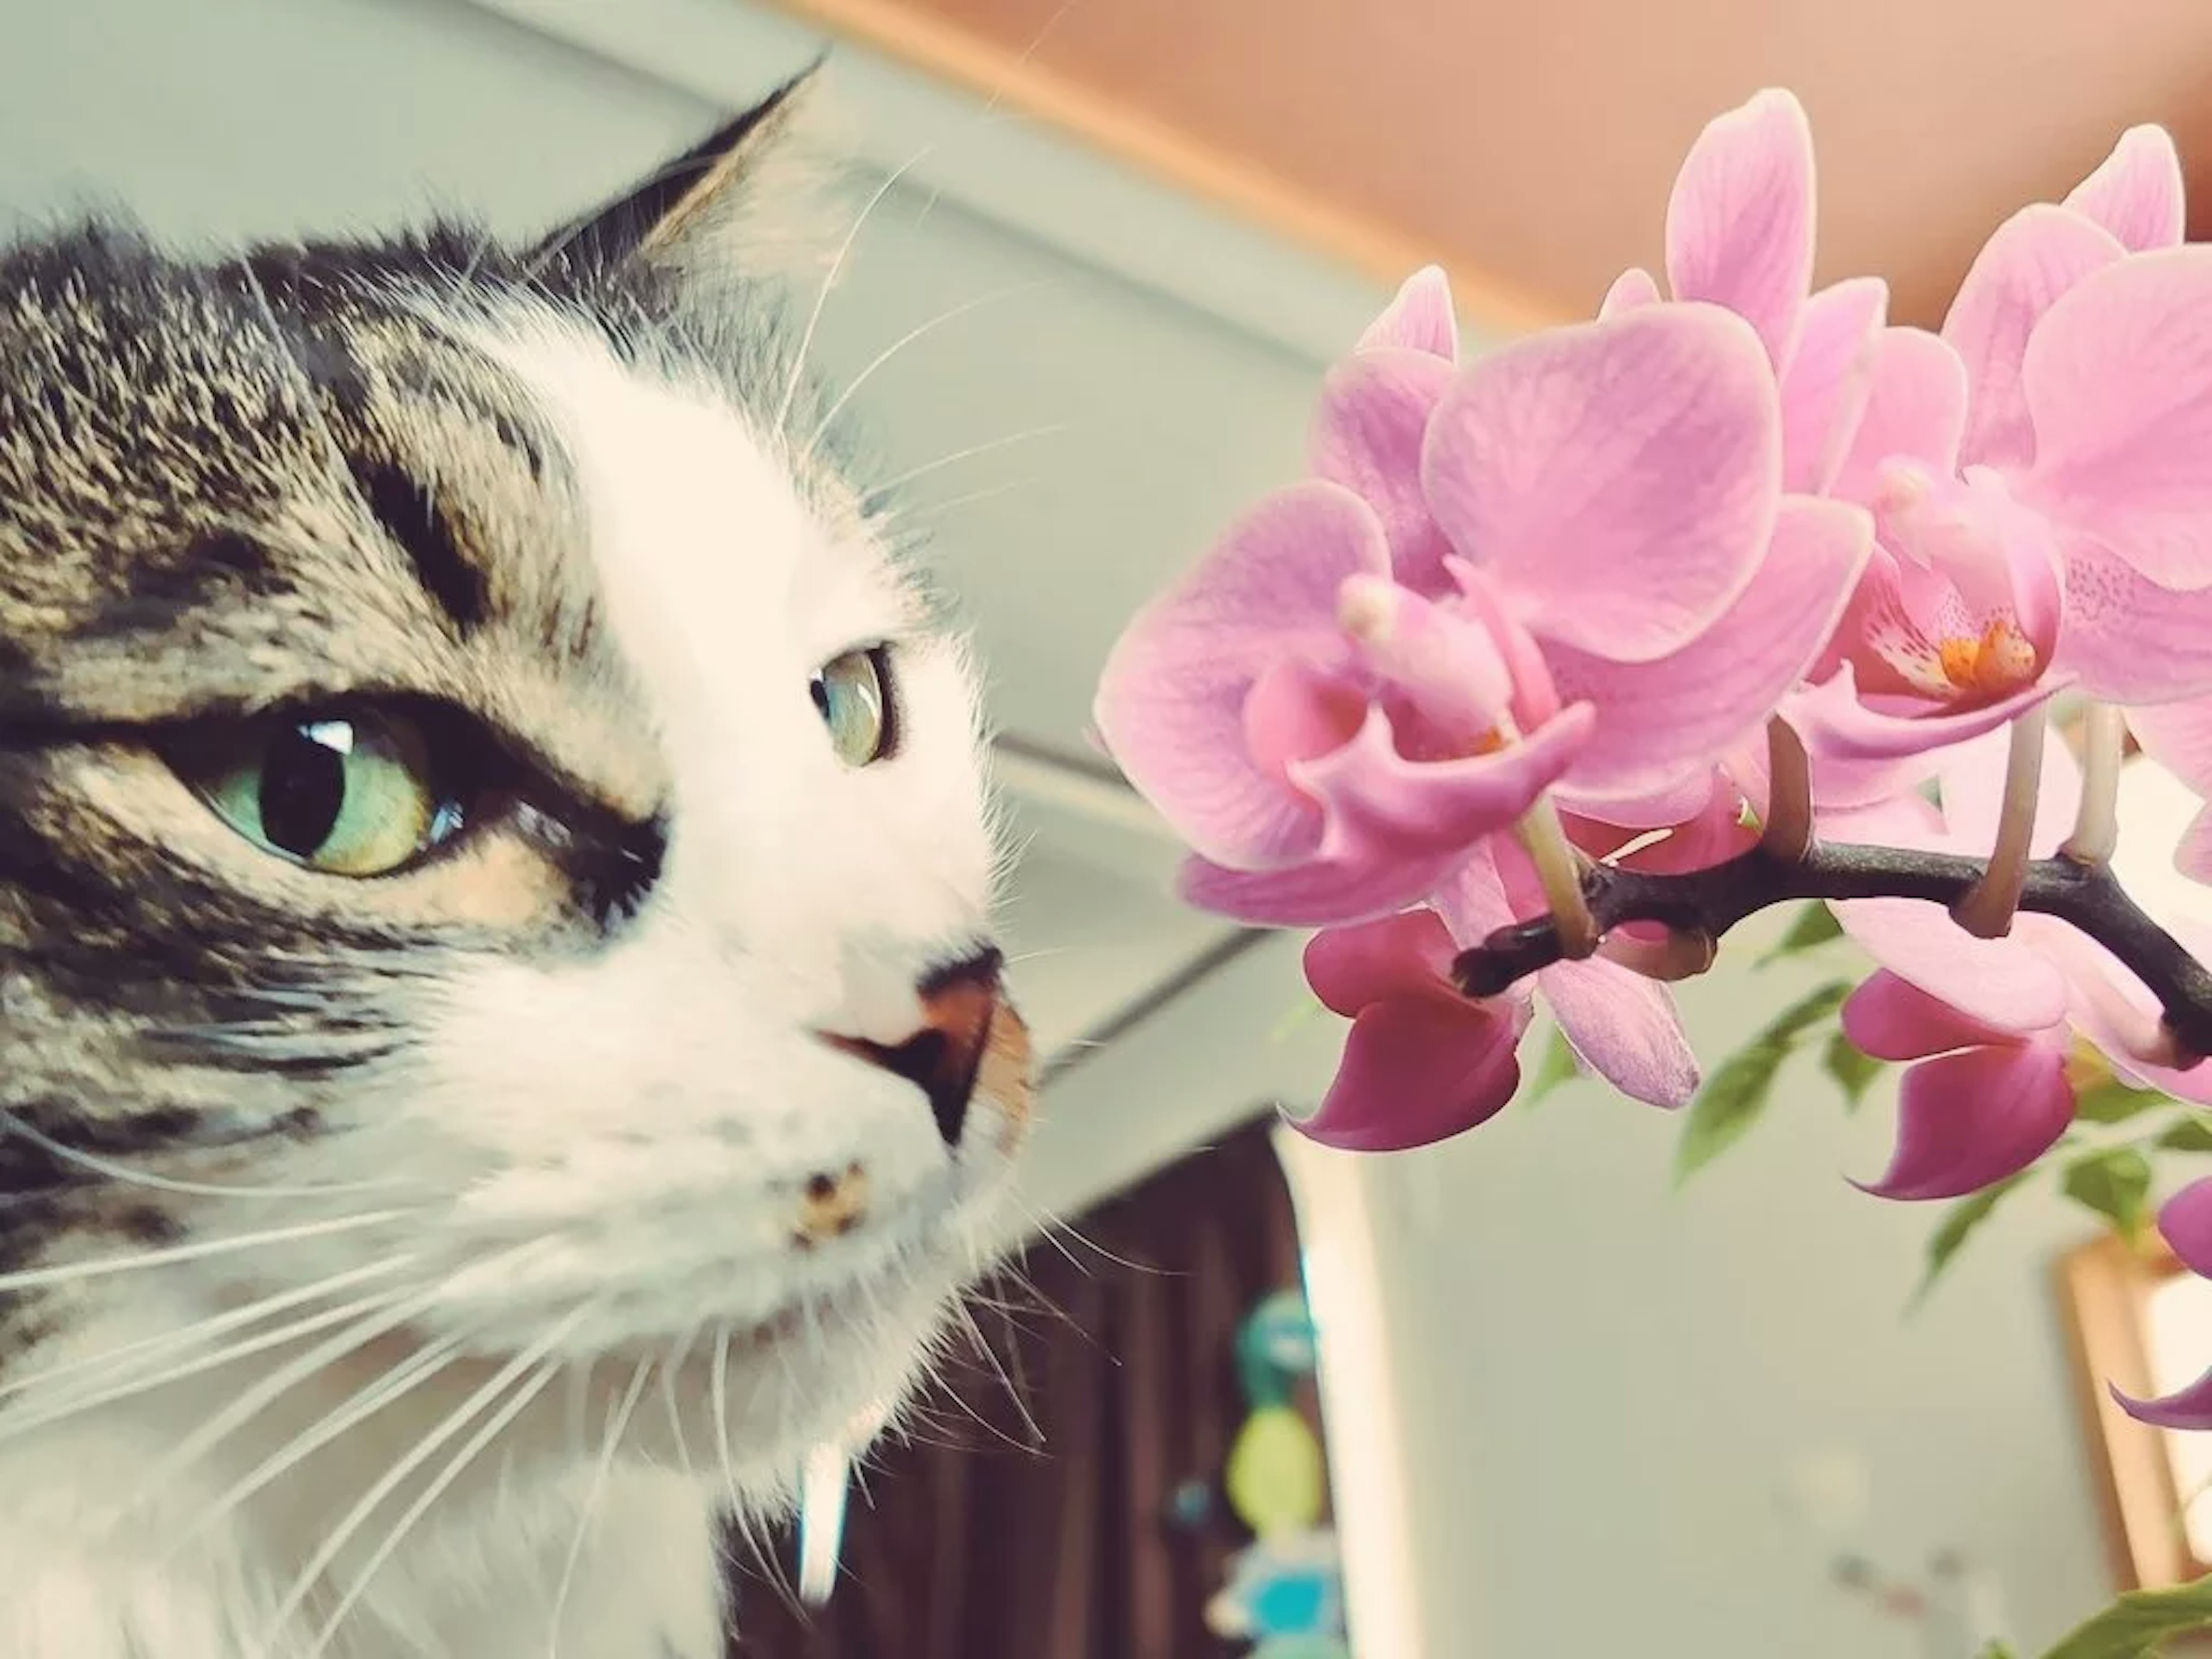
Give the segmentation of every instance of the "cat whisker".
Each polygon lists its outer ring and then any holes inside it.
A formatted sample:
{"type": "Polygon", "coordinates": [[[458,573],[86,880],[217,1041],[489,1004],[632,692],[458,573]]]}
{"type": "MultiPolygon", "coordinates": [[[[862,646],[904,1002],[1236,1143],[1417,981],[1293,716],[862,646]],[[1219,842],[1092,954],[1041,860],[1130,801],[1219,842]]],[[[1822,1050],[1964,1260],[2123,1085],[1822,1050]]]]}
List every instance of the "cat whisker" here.
{"type": "Polygon", "coordinates": [[[404,1258],[386,1258],[304,1286],[258,1299],[241,1308],[228,1310],[181,1328],[51,1365],[0,1385],[0,1401],[26,1395],[33,1396],[60,1378],[127,1368],[124,1362],[144,1355],[189,1351],[212,1337],[266,1320],[271,1316],[368,1281],[392,1275],[408,1265],[404,1258]]]}
{"type": "Polygon", "coordinates": [[[799,453],[798,465],[810,459],[839,415],[873,376],[909,347],[939,329],[984,307],[1054,284],[1046,278],[1006,285],[963,301],[908,331],[848,380],[820,418],[799,453]]]}
{"type": "Polygon", "coordinates": [[[0,1431],[0,1446],[105,1406],[136,1397],[283,1345],[349,1320],[361,1319],[361,1324],[347,1328],[345,1343],[336,1351],[342,1353],[374,1337],[374,1332],[356,1339],[352,1333],[375,1322],[376,1311],[392,1304],[388,1293],[378,1292],[292,1322],[241,1342],[196,1357],[174,1366],[64,1400],[21,1418],[12,1418],[0,1431]]]}
{"type": "Polygon", "coordinates": [[[794,354],[789,377],[772,428],[779,434],[787,434],[790,414],[805,375],[807,360],[830,295],[862,231],[875,211],[906,175],[933,152],[935,145],[927,146],[884,179],[855,216],[823,276],[794,354]]]}
{"type": "Polygon", "coordinates": [[[142,1480],[144,1486],[155,1488],[195,1462],[210,1449],[251,1422],[282,1395],[319,1375],[330,1365],[396,1330],[434,1304],[441,1286],[409,1297],[379,1297],[352,1310],[365,1316],[258,1380],[214,1414],[202,1420],[190,1435],[171,1449],[142,1480]]]}
{"type": "Polygon", "coordinates": [[[549,1617],[548,1658],[557,1652],[562,1620],[586,1545],[596,1522],[623,1432],[641,1395],[652,1367],[650,1358],[641,1359],[634,1369],[627,1389],[618,1402],[611,1407],[608,1426],[585,1499],[576,1532],[565,1559],[549,1617]]]}
{"type": "Polygon", "coordinates": [[[730,1435],[729,1412],[728,1369],[732,1332],[726,1324],[717,1328],[710,1370],[710,1401],[720,1474],[726,1497],[734,1508],[740,1502],[730,1435]]]}
{"type": "Polygon", "coordinates": [[[392,1189],[402,1184],[394,1179],[286,1186],[239,1186],[189,1182],[137,1170],[65,1145],[31,1127],[14,1115],[0,1109],[0,1139],[13,1136],[27,1141],[54,1158],[112,1181],[180,1195],[230,1197],[303,1198],[392,1189]]]}
{"type": "Polygon", "coordinates": [[[696,1477],[683,1424],[681,1404],[678,1392],[678,1375],[704,1330],[704,1321],[696,1324],[665,1352],[660,1365],[662,1406],[666,1415],[679,1466],[687,1479],[696,1477]]]}
{"type": "Polygon", "coordinates": [[[963,448],[903,471],[863,491],[860,498],[864,505],[873,505],[879,498],[892,495],[921,478],[952,465],[1044,437],[1059,435],[1071,429],[1066,422],[1056,422],[1030,428],[963,448]]]}
{"type": "Polygon", "coordinates": [[[412,1208],[392,1208],[221,1237],[191,1243],[165,1247],[127,1256],[54,1265],[0,1274],[0,1294],[80,1283],[90,1279],[171,1266],[386,1225],[416,1213],[412,1208]]]}
{"type": "Polygon", "coordinates": [[[363,1568],[301,1656],[303,1659],[319,1654],[365,1590],[368,1582],[422,1512],[445,1492],[470,1460],[533,1400],[560,1370],[548,1358],[592,1310],[588,1305],[575,1310],[528,1348],[518,1353],[422,1437],[407,1455],[395,1462],[323,1538],[271,1614],[269,1624],[272,1641],[300,1610],[351,1539],[389,1497],[505,1390],[526,1379],[416,1500],[363,1568]]]}
{"type": "Polygon", "coordinates": [[[299,1659],[319,1659],[380,1570],[422,1519],[477,1455],[543,1392],[562,1369],[548,1358],[595,1309],[587,1304],[576,1309],[532,1346],[514,1356],[410,1451],[391,1466],[320,1543],[270,1622],[272,1633],[283,1631],[354,1535],[386,1498],[504,1390],[515,1390],[479,1427],[398,1518],[308,1643],[299,1659]]]}
{"type": "Polygon", "coordinates": [[[1010,480],[951,497],[906,506],[884,516],[882,521],[891,534],[893,546],[917,545],[937,528],[931,521],[957,508],[1015,493],[1033,486],[1039,481],[1033,477],[1010,480]],[[902,543],[900,538],[914,538],[902,543]]]}
{"type": "Polygon", "coordinates": [[[173,1554],[216,1527],[257,1492],[276,1481],[313,1454],[447,1368],[465,1347],[465,1340],[457,1336],[418,1350],[354,1394],[306,1431],[293,1439],[217,1498],[173,1547],[173,1554]]]}

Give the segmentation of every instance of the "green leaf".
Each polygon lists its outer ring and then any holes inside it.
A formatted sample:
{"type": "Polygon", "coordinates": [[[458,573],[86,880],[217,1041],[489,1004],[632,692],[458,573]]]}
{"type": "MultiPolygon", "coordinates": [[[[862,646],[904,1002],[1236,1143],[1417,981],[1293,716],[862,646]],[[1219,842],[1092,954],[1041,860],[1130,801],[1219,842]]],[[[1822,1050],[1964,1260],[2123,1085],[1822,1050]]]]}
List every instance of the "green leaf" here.
{"type": "Polygon", "coordinates": [[[2110,1125],[2125,1121],[2147,1110],[2168,1103],[2169,1097],[2158,1092],[2134,1088],[2112,1078],[2079,1092],[2075,1113],[2077,1120],[2110,1125]]]}
{"type": "Polygon", "coordinates": [[[1792,1051],[1787,1041],[1777,1041],[1769,1035],[1730,1057],[1709,1078],[1692,1103],[1676,1152],[1675,1173],[1678,1183],[1685,1181],[1745,1135],[1765,1109],[1779,1070],[1792,1051]]]}
{"type": "Polygon", "coordinates": [[[1675,1174],[1679,1184],[1740,1139],[1763,1113],[1781,1067],[1808,1030],[1832,1017],[1850,991],[1848,981],[1834,981],[1814,990],[1784,1010],[1759,1036],[1727,1060],[1710,1077],[1690,1107],[1676,1152],[1675,1174]]]}
{"type": "Polygon", "coordinates": [[[1823,1066],[1828,1075],[1836,1081],[1844,1092],[1847,1109],[1855,1111],[1885,1068],[1886,1063],[1863,1053],[1839,1029],[1830,1038],[1823,1053],[1823,1066]]]}
{"type": "Polygon", "coordinates": [[[2212,1125],[2199,1115],[2191,1114],[2175,1120],[2157,1138],[2154,1145],[2160,1149],[2190,1153],[2212,1152],[2212,1125]]]}
{"type": "Polygon", "coordinates": [[[1805,905],[1787,933],[1758,960],[1760,966],[1814,948],[1842,936],[1842,930],[1829,906],[1817,900],[1805,905]]]}
{"type": "Polygon", "coordinates": [[[2075,1159],[2065,1166],[2061,1177],[2061,1188],[2068,1197],[2109,1221],[2125,1237],[2137,1237],[2147,1217],[2147,1199],[2152,1182],[2152,1169],[2141,1152],[2130,1146],[2105,1148],[2075,1159]]]}
{"type": "Polygon", "coordinates": [[[1837,1013],[1852,989],[1850,982],[1838,981],[1823,985],[1790,1006],[1777,1017],[1755,1042],[1774,1041],[1789,1044],[1837,1013]]]}
{"type": "Polygon", "coordinates": [[[2030,1171],[2024,1170],[1960,1200],[1950,1206],[1928,1243],[1923,1275],[1910,1304],[1916,1308],[1928,1297],[1942,1272],[1974,1232],[1988,1219],[2002,1200],[2027,1179],[2030,1171]]]}
{"type": "Polygon", "coordinates": [[[2212,1575],[2187,1584],[2169,1589],[2128,1591],[2069,1634],[2045,1655],[2043,1659],[2152,1659],[2161,1644],[2176,1636],[2212,1626],[2212,1575]]]}
{"type": "Polygon", "coordinates": [[[1564,1034],[1554,1027],[1542,1062],[1523,1095],[1524,1103],[1534,1105],[1562,1084],[1577,1079],[1582,1073],[1581,1063],[1564,1034]]]}

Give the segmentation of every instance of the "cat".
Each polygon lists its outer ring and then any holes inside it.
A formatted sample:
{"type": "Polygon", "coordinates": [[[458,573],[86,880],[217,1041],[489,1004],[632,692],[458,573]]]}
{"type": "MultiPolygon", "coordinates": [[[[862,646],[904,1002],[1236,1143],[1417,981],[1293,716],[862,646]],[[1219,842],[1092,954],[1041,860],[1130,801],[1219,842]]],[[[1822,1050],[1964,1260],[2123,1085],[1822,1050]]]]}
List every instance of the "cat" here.
{"type": "Polygon", "coordinates": [[[1001,849],[975,672],[940,603],[896,544],[889,507],[827,433],[806,351],[823,288],[793,278],[782,198],[809,173],[805,76],[605,206],[517,246],[448,228],[187,260],[100,223],[0,250],[0,1659],[708,1658],[726,1640],[716,1514],[775,1510],[808,1455],[896,1412],[940,1342],[1031,1115],[1031,1054],[990,933],[1001,849]]]}

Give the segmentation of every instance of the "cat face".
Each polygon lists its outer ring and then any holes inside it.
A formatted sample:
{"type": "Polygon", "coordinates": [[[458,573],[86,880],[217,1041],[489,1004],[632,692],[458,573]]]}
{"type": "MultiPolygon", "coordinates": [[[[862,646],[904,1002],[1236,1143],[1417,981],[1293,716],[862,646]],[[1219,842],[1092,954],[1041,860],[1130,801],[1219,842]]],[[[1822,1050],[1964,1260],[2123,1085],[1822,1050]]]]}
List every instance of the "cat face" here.
{"type": "MultiPolygon", "coordinates": [[[[1000,991],[988,915],[995,857],[969,665],[888,542],[883,502],[846,476],[805,372],[805,306],[743,263],[785,106],[774,100],[611,208],[520,253],[447,235],[394,246],[269,251],[215,266],[179,264],[113,233],[88,233],[0,256],[0,1407],[74,1427],[108,1413],[165,1415],[216,1467],[386,1391],[385,1422],[440,1422],[475,1398],[653,1398],[633,1431],[649,1454],[727,1466],[742,1491],[772,1485],[809,1445],[899,1393],[959,1283],[1030,1109],[1028,1039],[1000,991]],[[101,1400],[40,1374],[130,1344],[101,1400]]],[[[508,1447],[572,1447],[573,1437],[519,1407],[508,1447]]]]}

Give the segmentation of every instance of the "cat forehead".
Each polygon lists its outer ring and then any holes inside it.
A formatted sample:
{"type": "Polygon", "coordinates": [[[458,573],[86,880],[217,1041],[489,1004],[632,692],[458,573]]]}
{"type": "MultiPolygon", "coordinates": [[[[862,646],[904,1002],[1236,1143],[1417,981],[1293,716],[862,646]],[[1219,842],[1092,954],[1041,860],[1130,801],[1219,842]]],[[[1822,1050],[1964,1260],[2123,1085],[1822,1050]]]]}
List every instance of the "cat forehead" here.
{"type": "Polygon", "coordinates": [[[91,237],[0,259],[0,719],[143,721],[367,690],[435,696],[473,708],[550,754],[619,805],[641,806],[659,793],[635,672],[606,622],[605,573],[593,568],[595,458],[579,454],[574,410],[548,406],[543,366],[620,392],[634,409],[682,408],[695,459],[713,465],[707,438],[728,446],[728,467],[763,481],[749,499],[756,521],[684,525],[691,553],[762,569],[752,605],[725,621],[733,638],[791,626],[791,611],[847,605],[908,622],[911,596],[829,455],[775,440],[799,389],[773,313],[697,321],[653,313],[640,295],[533,291],[483,252],[373,249],[210,267],[172,263],[129,243],[91,237]]]}

